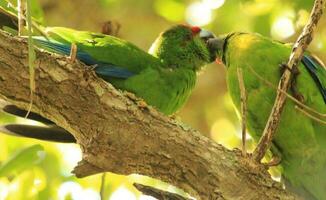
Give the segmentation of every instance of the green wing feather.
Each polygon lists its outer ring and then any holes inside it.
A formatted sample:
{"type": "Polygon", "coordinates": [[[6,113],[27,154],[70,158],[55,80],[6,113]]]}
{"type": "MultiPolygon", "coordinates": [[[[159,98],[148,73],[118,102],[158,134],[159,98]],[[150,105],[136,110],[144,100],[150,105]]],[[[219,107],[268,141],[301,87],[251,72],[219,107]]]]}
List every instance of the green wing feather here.
{"type": "Polygon", "coordinates": [[[64,44],[71,44],[73,43],[77,45],[77,48],[87,53],[98,61],[105,63],[110,63],[127,69],[133,72],[139,72],[147,68],[151,67],[158,68],[160,65],[160,61],[156,58],[131,43],[121,39],[111,36],[98,33],[94,33],[85,31],[79,31],[68,28],[58,27],[52,27],[45,29],[51,39],[64,44]]]}

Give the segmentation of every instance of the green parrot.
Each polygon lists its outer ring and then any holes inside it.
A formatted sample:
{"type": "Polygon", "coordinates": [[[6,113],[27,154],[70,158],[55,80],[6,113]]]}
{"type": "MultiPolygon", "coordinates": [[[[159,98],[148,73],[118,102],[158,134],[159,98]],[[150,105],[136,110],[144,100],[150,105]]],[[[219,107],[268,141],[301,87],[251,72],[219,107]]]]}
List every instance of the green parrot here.
{"type": "Polygon", "coordinates": [[[45,32],[49,35],[50,41],[43,37],[34,37],[35,43],[38,46],[49,51],[69,56],[72,43],[77,45],[77,58],[88,65],[94,66],[94,69],[97,75],[113,85],[117,88],[131,92],[144,99],[148,104],[153,106],[162,112],[168,115],[174,113],[182,107],[190,95],[196,81],[197,72],[206,64],[214,60],[214,56],[209,51],[206,45],[206,40],[214,36],[209,31],[202,30],[198,27],[192,27],[184,25],[178,25],[169,29],[160,35],[155,41],[147,53],[129,42],[115,37],[102,34],[83,31],[78,31],[67,28],[57,27],[47,28],[45,32]]]}
{"type": "MultiPolygon", "coordinates": [[[[283,72],[280,69],[283,63],[287,62],[291,53],[292,45],[284,44],[262,36],[258,34],[246,33],[231,33],[208,41],[208,45],[216,51],[217,59],[222,60],[227,70],[227,83],[229,92],[236,109],[240,112],[240,94],[239,83],[237,73],[237,68],[241,68],[243,72],[243,77],[247,95],[247,106],[248,130],[255,141],[258,141],[263,131],[271,111],[276,95],[276,89],[281,76],[283,72]],[[276,86],[272,88],[266,81],[276,86]]],[[[326,125],[310,118],[297,108],[295,102],[288,99],[286,102],[272,147],[273,154],[281,158],[282,176],[290,190],[294,191],[308,199],[315,199],[322,200],[326,199],[326,125]]],[[[312,108],[320,113],[326,113],[326,70],[324,65],[316,58],[306,52],[298,68],[300,73],[296,76],[295,86],[293,84],[290,94],[294,96],[301,96],[304,104],[312,108]]]]}
{"type": "MultiPolygon", "coordinates": [[[[143,98],[146,102],[165,114],[169,115],[174,113],[182,107],[189,97],[195,85],[197,73],[207,64],[215,60],[215,53],[208,48],[206,44],[207,40],[214,37],[213,34],[198,27],[193,27],[186,25],[176,25],[161,33],[152,45],[148,52],[146,52],[129,42],[115,37],[103,34],[84,31],[79,31],[68,28],[58,27],[51,27],[43,29],[48,34],[48,38],[41,36],[34,36],[34,43],[40,48],[56,53],[64,55],[70,55],[72,43],[77,46],[76,57],[87,65],[93,66],[94,70],[97,75],[117,88],[134,93],[137,96],[143,98]]],[[[3,109],[4,111],[21,116],[24,112],[12,106],[3,109]]],[[[6,125],[5,130],[10,128],[11,132],[17,133],[25,127],[22,125],[6,125]]],[[[39,116],[33,118],[39,121],[47,121],[39,116]]]]}

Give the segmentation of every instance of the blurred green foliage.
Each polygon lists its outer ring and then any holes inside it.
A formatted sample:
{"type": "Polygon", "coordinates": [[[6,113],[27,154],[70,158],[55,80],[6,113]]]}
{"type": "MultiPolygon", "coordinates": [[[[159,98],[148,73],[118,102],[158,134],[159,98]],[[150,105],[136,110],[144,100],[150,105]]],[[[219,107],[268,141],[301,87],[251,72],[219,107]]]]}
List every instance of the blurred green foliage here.
{"type": "MultiPolygon", "coordinates": [[[[100,31],[103,23],[109,20],[117,20],[122,26],[119,36],[134,43],[142,48],[147,49],[161,31],[176,23],[189,23],[193,25],[201,25],[217,34],[227,33],[233,31],[241,31],[256,32],[286,42],[293,42],[300,33],[308,18],[310,10],[313,4],[313,0],[172,0],[78,0],[32,0],[32,16],[40,22],[49,26],[65,26],[83,30],[100,31]]],[[[23,199],[100,199],[99,192],[101,184],[101,174],[77,180],[70,172],[81,158],[81,153],[79,147],[73,144],[58,144],[0,135],[0,199],[16,200],[23,199]]],[[[183,121],[202,132],[202,133],[229,148],[240,147],[240,126],[231,101],[226,88],[224,66],[213,64],[205,69],[200,76],[195,90],[188,103],[178,114],[183,121]]],[[[104,193],[105,199],[150,199],[140,195],[131,185],[134,181],[157,186],[163,189],[176,190],[158,181],[137,175],[123,176],[108,173],[106,177],[106,183],[104,193]]],[[[326,60],[326,19],[325,14],[320,23],[310,50],[320,56],[322,60],[326,60]]],[[[27,123],[36,123],[1,114],[0,123],[8,123],[16,121],[27,123]]],[[[248,141],[249,149],[253,148],[254,144],[249,137],[248,141]]],[[[7,5],[7,0],[0,0],[0,5],[7,5]]],[[[14,5],[16,0],[10,0],[14,5]]]]}
{"type": "MultiPolygon", "coordinates": [[[[39,1],[40,0],[31,0],[29,1],[31,5],[30,8],[31,8],[30,11],[32,14],[33,20],[39,23],[44,23],[44,15],[43,10],[39,1]]],[[[1,0],[0,2],[0,6],[6,8],[6,10],[8,10],[14,13],[17,13],[17,0],[1,0]]]]}
{"type": "Polygon", "coordinates": [[[21,149],[17,152],[10,156],[0,167],[0,177],[7,176],[14,173],[16,175],[25,170],[31,168],[36,164],[42,160],[42,158],[41,153],[45,153],[41,151],[43,151],[43,147],[40,145],[34,145],[29,147],[21,149]]]}

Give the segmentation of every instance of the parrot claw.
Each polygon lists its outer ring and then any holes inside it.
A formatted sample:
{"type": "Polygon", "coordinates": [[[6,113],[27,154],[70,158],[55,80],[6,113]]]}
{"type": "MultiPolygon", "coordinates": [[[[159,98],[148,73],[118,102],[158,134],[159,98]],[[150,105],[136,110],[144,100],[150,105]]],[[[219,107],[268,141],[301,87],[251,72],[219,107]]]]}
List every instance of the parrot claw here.
{"type": "Polygon", "coordinates": [[[69,59],[71,63],[75,62],[77,55],[77,45],[73,43],[71,45],[70,56],[69,54],[69,59]]]}
{"type": "Polygon", "coordinates": [[[172,113],[174,114],[169,115],[170,118],[174,120],[179,120],[179,115],[178,117],[176,113],[172,113]]]}
{"type": "Polygon", "coordinates": [[[281,62],[280,67],[281,74],[283,74],[285,70],[289,70],[292,74],[295,79],[300,73],[300,72],[297,66],[296,66],[291,69],[288,67],[287,63],[282,63],[281,62]]]}
{"type": "Polygon", "coordinates": [[[277,166],[281,163],[281,158],[279,157],[274,156],[268,163],[264,163],[264,167],[265,166],[268,168],[272,167],[277,166]]]}
{"type": "Polygon", "coordinates": [[[125,94],[129,99],[134,100],[138,100],[138,99],[135,94],[127,91],[125,91],[125,94]]]}
{"type": "Polygon", "coordinates": [[[298,90],[296,86],[296,82],[297,78],[300,73],[300,72],[297,66],[294,66],[291,70],[286,63],[282,63],[281,65],[280,63],[280,69],[282,74],[283,74],[285,70],[289,70],[291,72],[292,76],[290,86],[290,88],[293,94],[294,99],[295,98],[302,103],[304,102],[304,97],[298,90]]]}
{"type": "Polygon", "coordinates": [[[140,108],[147,108],[148,106],[148,104],[143,100],[141,100],[137,102],[137,106],[140,108]]]}
{"type": "Polygon", "coordinates": [[[284,62],[279,65],[281,74],[282,74],[286,71],[284,70],[288,70],[292,72],[293,69],[290,69],[287,64],[287,63],[284,62]]]}
{"type": "Polygon", "coordinates": [[[294,81],[292,81],[291,84],[291,90],[293,94],[293,97],[302,103],[304,102],[304,97],[298,90],[296,86],[296,82],[294,81]]]}
{"type": "Polygon", "coordinates": [[[135,102],[136,102],[137,106],[140,108],[148,108],[149,105],[142,99],[138,97],[133,93],[129,92],[125,92],[125,94],[127,97],[135,102]]]}

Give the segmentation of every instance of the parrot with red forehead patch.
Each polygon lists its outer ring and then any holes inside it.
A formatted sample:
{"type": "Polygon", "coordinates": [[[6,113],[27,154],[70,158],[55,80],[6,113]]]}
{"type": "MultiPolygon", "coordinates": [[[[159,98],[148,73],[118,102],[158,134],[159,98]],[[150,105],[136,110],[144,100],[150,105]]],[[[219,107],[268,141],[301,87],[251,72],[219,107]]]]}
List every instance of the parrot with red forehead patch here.
{"type": "MultiPolygon", "coordinates": [[[[145,100],[145,102],[165,114],[169,115],[174,113],[180,109],[185,103],[189,97],[195,85],[196,81],[197,72],[201,70],[203,66],[215,60],[216,56],[215,52],[210,50],[207,45],[208,39],[214,38],[214,34],[195,26],[181,25],[177,25],[168,29],[159,35],[150,48],[148,52],[144,51],[133,44],[127,41],[108,35],[84,31],[79,31],[68,28],[58,27],[50,27],[44,29],[48,37],[38,36],[34,36],[34,44],[38,47],[54,53],[65,55],[70,55],[72,46],[76,47],[76,58],[89,66],[93,66],[94,70],[97,75],[117,88],[123,90],[133,93],[137,96],[145,100]]],[[[46,131],[43,127],[34,128],[26,125],[7,125],[2,128],[2,132],[11,132],[19,135],[30,136],[25,132],[35,133],[32,138],[47,139],[47,133],[52,136],[61,131],[52,128],[46,131]]],[[[25,112],[13,106],[9,106],[2,110],[17,115],[23,116],[25,112]]],[[[32,112],[29,118],[38,120],[47,124],[53,124],[32,112]]],[[[72,138],[69,138],[66,142],[70,142],[72,138]]],[[[57,141],[62,141],[61,136],[57,141]]],[[[50,140],[57,140],[58,139],[54,138],[50,140]]]]}
{"type": "Polygon", "coordinates": [[[47,39],[41,36],[34,37],[35,44],[39,47],[48,51],[65,55],[69,55],[72,43],[77,46],[76,58],[88,65],[93,66],[97,75],[113,85],[117,88],[131,92],[137,96],[143,98],[148,104],[153,106],[162,112],[169,115],[174,113],[182,107],[190,95],[196,81],[197,72],[208,63],[214,61],[215,57],[206,46],[206,41],[210,38],[214,38],[213,34],[198,27],[193,27],[185,25],[177,25],[161,33],[152,45],[148,52],[146,52],[129,42],[112,36],[102,34],[83,31],[77,31],[69,28],[55,27],[45,29],[50,39],[47,39]]]}

